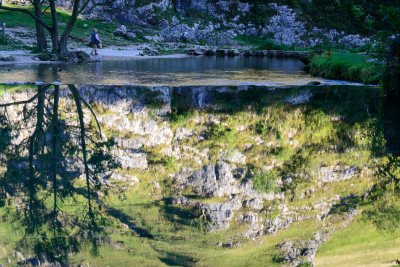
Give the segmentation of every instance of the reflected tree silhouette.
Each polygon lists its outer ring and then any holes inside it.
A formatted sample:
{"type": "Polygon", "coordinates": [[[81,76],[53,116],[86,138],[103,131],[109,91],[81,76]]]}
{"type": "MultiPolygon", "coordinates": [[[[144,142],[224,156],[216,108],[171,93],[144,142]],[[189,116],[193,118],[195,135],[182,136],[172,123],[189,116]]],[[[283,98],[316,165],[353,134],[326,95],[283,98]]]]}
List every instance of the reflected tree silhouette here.
{"type": "Polygon", "coordinates": [[[8,201],[14,202],[15,209],[9,209],[10,216],[24,227],[25,234],[18,244],[22,248],[33,250],[39,261],[59,262],[65,265],[68,261],[68,255],[78,251],[82,242],[91,242],[93,255],[97,253],[99,237],[103,235],[101,207],[97,204],[100,192],[107,192],[107,187],[102,185],[101,178],[108,172],[121,166],[109,151],[115,144],[113,140],[104,140],[95,114],[88,103],[83,99],[74,85],[61,89],[59,85],[39,85],[36,93],[28,99],[0,104],[0,165],[4,171],[3,176],[0,180],[0,192],[3,205],[8,201]],[[72,200],[78,208],[83,198],[87,204],[80,217],[67,209],[65,203],[72,200]],[[89,111],[97,127],[92,126],[84,117],[85,108],[89,111]],[[60,93],[67,96],[61,106],[60,93]],[[80,176],[84,176],[85,186],[80,181],[80,176]]]}

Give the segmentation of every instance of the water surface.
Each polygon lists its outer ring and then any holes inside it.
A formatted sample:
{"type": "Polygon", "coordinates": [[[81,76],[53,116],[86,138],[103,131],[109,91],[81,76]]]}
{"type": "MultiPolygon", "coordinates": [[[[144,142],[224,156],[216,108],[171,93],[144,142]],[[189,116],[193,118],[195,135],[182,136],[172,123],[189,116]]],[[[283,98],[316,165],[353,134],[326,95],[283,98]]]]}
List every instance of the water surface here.
{"type": "Polygon", "coordinates": [[[119,60],[111,59],[96,63],[74,64],[19,64],[4,66],[0,66],[0,82],[41,82],[50,83],[57,81],[66,84],[123,85],[128,84],[147,86],[163,85],[167,86],[238,85],[303,85],[315,80],[324,81],[313,77],[305,72],[303,63],[296,59],[278,58],[236,57],[186,57],[181,58],[131,59],[119,60]]]}

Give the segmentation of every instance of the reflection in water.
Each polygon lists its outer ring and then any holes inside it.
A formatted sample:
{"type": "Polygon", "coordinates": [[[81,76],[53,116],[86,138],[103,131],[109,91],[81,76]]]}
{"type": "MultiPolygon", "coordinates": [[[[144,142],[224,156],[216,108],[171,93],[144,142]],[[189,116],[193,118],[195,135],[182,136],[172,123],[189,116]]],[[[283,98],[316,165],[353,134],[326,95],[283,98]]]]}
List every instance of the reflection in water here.
{"type": "Polygon", "coordinates": [[[117,85],[132,84],[153,86],[158,85],[190,86],[201,85],[239,85],[244,84],[275,85],[279,84],[290,85],[296,85],[305,84],[312,80],[317,80],[303,71],[303,63],[296,59],[279,58],[235,57],[190,57],[186,58],[174,58],[135,60],[105,60],[101,63],[79,64],[68,65],[64,64],[13,65],[11,72],[5,71],[11,67],[0,67],[0,82],[31,82],[38,81],[49,83],[56,81],[66,84],[98,84],[117,85]],[[61,71],[57,71],[60,67],[61,71]]]}
{"type": "Polygon", "coordinates": [[[75,86],[71,85],[61,91],[60,86],[38,86],[37,91],[30,91],[18,94],[18,98],[0,104],[0,172],[2,176],[0,180],[0,199],[17,202],[22,202],[15,211],[9,211],[8,215],[20,223],[25,232],[20,242],[22,248],[33,250],[40,261],[65,262],[69,253],[78,251],[80,243],[88,239],[92,244],[93,253],[97,252],[97,242],[101,231],[98,195],[102,187],[101,179],[107,172],[120,166],[109,152],[113,145],[113,140],[106,140],[102,138],[100,126],[92,127],[85,121],[84,112],[91,112],[95,121],[98,121],[90,106],[81,96],[75,86]],[[72,201],[80,208],[79,214],[64,206],[72,201]],[[81,183],[79,178],[83,178],[85,184],[81,183]],[[61,94],[67,97],[60,98],[61,94]]]}
{"type": "MultiPolygon", "coordinates": [[[[169,113],[153,112],[163,121],[165,126],[195,110],[211,110],[213,115],[220,113],[227,117],[236,113],[247,112],[257,114],[275,106],[282,107],[282,112],[303,111],[306,117],[314,118],[313,114],[325,114],[334,119],[330,124],[334,125],[343,119],[343,129],[359,124],[364,126],[374,119],[385,122],[373,124],[369,133],[377,142],[375,147],[382,150],[382,131],[390,145],[399,144],[398,125],[395,114],[399,111],[388,104],[380,105],[379,90],[369,87],[297,87],[272,90],[266,87],[249,86],[233,87],[178,87],[148,88],[129,86],[56,86],[43,85],[16,93],[11,93],[7,101],[0,100],[0,202],[4,206],[6,200],[15,203],[16,210],[9,211],[9,217],[20,222],[25,232],[19,246],[33,249],[40,259],[67,264],[69,255],[79,251],[81,242],[92,241],[95,254],[99,239],[107,240],[107,235],[100,230],[105,217],[113,221],[108,227],[114,223],[123,223],[142,238],[154,239],[151,227],[137,227],[133,214],[125,214],[122,210],[104,204],[101,197],[107,183],[102,179],[116,168],[121,166],[110,152],[121,148],[112,141],[103,139],[101,126],[111,123],[113,136],[121,129],[120,133],[141,120],[131,114],[148,109],[164,109],[165,104],[169,113]]],[[[352,142],[340,127],[335,134],[339,138],[331,138],[315,145],[310,139],[310,145],[299,148],[299,152],[315,156],[321,145],[336,148],[340,154],[352,142]]],[[[262,117],[261,124],[252,125],[261,131],[274,132],[278,127],[270,127],[262,117]]],[[[92,64],[93,72],[102,73],[103,64],[92,64]]],[[[118,142],[130,141],[131,136],[123,134],[118,142]]],[[[150,134],[151,123],[142,127],[147,129],[144,134],[150,134]]],[[[133,149],[135,153],[145,153],[140,146],[133,149]]],[[[306,128],[320,124],[316,122],[300,126],[306,128]]],[[[398,151],[398,147],[390,147],[391,151],[398,151]]],[[[293,168],[284,163],[282,168],[293,168]]]]}

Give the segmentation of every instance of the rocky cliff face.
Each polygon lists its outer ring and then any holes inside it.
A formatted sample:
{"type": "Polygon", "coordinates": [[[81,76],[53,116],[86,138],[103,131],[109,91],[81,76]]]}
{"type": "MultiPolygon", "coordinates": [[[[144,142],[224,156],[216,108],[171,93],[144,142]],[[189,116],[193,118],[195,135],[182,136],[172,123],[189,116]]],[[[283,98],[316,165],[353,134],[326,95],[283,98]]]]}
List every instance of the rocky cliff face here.
{"type": "MultiPolygon", "coordinates": [[[[343,45],[349,47],[357,47],[365,45],[369,40],[358,35],[348,35],[343,32],[339,32],[334,29],[318,28],[307,24],[299,19],[299,14],[287,6],[281,6],[275,3],[271,3],[255,7],[253,4],[238,1],[182,0],[169,0],[155,1],[149,4],[144,4],[140,1],[130,0],[120,0],[114,1],[100,0],[94,5],[89,5],[84,15],[86,18],[107,21],[118,21],[129,28],[153,26],[158,26],[158,30],[154,31],[152,35],[156,37],[155,41],[167,41],[176,42],[183,41],[204,43],[217,46],[232,45],[237,44],[232,40],[238,35],[246,35],[264,37],[268,37],[278,44],[283,45],[302,47],[308,47],[327,42],[343,45]],[[254,25],[248,18],[252,16],[255,9],[262,10],[266,13],[261,25],[254,25]]],[[[71,1],[58,0],[59,5],[70,9],[71,1]]]]}

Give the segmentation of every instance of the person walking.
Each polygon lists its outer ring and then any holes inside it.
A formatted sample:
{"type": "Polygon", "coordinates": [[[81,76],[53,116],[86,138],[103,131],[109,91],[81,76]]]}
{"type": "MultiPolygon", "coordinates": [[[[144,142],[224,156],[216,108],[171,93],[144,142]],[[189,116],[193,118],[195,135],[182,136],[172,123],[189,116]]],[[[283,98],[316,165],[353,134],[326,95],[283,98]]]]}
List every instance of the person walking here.
{"type": "Polygon", "coordinates": [[[90,39],[90,43],[89,44],[93,49],[90,54],[91,55],[95,54],[93,55],[97,56],[98,54],[97,49],[100,48],[101,43],[102,43],[97,32],[97,29],[95,28],[89,38],[90,39]]]}

